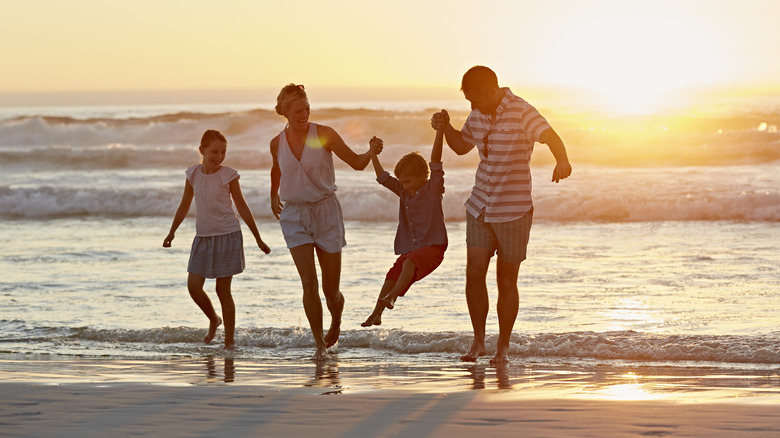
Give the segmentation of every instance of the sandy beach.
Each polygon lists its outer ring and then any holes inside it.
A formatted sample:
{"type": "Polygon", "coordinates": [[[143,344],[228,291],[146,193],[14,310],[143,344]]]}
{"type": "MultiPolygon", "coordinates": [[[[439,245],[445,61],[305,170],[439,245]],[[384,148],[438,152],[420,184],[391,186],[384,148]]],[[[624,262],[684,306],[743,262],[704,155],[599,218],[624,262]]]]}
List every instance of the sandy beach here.
{"type": "Polygon", "coordinates": [[[3,437],[75,436],[254,436],[387,437],[521,436],[528,437],[575,436],[611,437],[632,436],[768,437],[780,435],[780,398],[774,376],[716,376],[709,370],[690,371],[685,375],[664,375],[660,370],[629,374],[617,367],[598,366],[598,371],[512,364],[499,370],[482,364],[436,364],[405,366],[400,364],[340,363],[335,359],[321,365],[299,361],[284,363],[250,362],[223,357],[191,359],[149,360],[17,358],[0,361],[3,378],[0,388],[0,421],[3,437]]]}

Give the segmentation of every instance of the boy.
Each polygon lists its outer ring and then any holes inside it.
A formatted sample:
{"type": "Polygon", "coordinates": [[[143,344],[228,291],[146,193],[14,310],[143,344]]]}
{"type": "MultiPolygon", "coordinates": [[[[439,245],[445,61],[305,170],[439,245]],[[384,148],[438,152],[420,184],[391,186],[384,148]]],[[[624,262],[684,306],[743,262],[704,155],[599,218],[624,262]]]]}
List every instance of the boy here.
{"type": "Polygon", "coordinates": [[[441,264],[448,242],[442,207],[444,188],[444,174],[441,163],[443,136],[442,131],[437,131],[431,154],[430,168],[419,151],[408,154],[401,158],[394,168],[395,179],[383,168],[377,156],[378,151],[372,149],[371,160],[377,176],[377,181],[398,195],[400,199],[399,212],[399,221],[393,249],[399,256],[392,268],[388,271],[373,312],[361,326],[381,325],[381,316],[385,308],[393,309],[397,297],[403,296],[413,283],[420,280],[432,272],[441,264]]]}

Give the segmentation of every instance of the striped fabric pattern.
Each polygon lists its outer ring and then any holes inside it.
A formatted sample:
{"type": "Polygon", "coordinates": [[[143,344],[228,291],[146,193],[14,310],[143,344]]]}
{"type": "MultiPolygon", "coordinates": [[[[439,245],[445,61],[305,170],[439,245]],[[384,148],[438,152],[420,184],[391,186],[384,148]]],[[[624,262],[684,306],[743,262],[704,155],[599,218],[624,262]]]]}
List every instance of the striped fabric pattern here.
{"type": "Polygon", "coordinates": [[[544,117],[531,105],[523,99],[515,95],[507,88],[503,88],[506,94],[497,108],[495,120],[491,122],[491,116],[483,114],[476,109],[471,112],[462,129],[462,137],[465,142],[475,145],[479,151],[480,161],[475,178],[475,183],[471,195],[465,203],[467,212],[476,218],[483,214],[485,222],[494,223],[507,222],[521,218],[532,209],[530,161],[534,145],[550,126],[544,117]],[[485,134],[487,134],[487,157],[483,150],[485,134]]]}

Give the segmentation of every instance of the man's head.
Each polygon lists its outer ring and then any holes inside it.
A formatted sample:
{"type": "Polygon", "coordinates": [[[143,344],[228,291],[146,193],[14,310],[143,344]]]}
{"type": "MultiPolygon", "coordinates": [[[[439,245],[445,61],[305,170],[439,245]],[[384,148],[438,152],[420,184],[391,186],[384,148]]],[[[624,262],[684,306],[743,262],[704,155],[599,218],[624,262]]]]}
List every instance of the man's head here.
{"type": "Polygon", "coordinates": [[[461,89],[465,97],[471,104],[472,111],[475,109],[484,114],[491,114],[495,112],[504,95],[504,91],[499,87],[496,74],[490,68],[483,66],[474,66],[465,73],[463,77],[461,89]]]}

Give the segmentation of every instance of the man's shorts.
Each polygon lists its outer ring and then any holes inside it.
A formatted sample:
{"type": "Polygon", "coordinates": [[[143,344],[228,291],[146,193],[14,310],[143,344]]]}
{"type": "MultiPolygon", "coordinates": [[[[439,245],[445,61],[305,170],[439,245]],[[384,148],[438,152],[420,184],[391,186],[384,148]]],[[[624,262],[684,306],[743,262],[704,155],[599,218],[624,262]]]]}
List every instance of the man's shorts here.
{"type": "Polygon", "coordinates": [[[476,218],[467,213],[467,230],[466,235],[467,247],[475,247],[487,249],[491,254],[496,253],[501,261],[518,264],[526,259],[526,254],[533,218],[533,209],[523,217],[509,222],[497,223],[485,223],[482,217],[476,218]]]}
{"type": "Polygon", "coordinates": [[[406,292],[412,284],[424,278],[436,269],[442,263],[447,244],[439,245],[425,246],[406,254],[401,254],[386,275],[386,280],[390,280],[397,282],[402,270],[403,264],[406,259],[411,259],[416,267],[415,272],[411,282],[407,286],[398,296],[404,296],[406,292]]]}
{"type": "Polygon", "coordinates": [[[339,253],[346,244],[342,210],[339,201],[334,193],[319,201],[311,203],[285,203],[280,216],[280,223],[285,241],[288,249],[303,245],[312,243],[324,251],[330,253],[339,253]]]}

